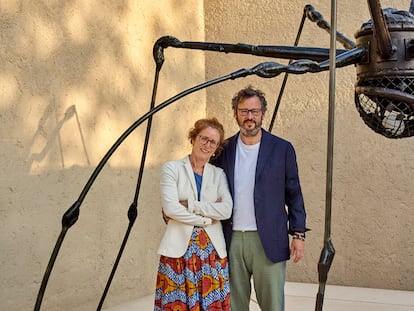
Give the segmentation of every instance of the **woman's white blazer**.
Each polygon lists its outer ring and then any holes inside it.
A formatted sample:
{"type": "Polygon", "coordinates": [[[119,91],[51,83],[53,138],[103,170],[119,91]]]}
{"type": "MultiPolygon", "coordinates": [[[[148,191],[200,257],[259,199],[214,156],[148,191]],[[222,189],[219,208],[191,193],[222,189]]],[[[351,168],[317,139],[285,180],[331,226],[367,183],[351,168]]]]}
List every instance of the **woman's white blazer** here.
{"type": "Polygon", "coordinates": [[[162,168],[161,178],[160,183],[162,207],[165,214],[171,218],[168,222],[166,230],[162,239],[158,250],[158,254],[169,257],[176,258],[183,256],[188,246],[194,226],[198,226],[203,227],[213,244],[219,256],[223,258],[227,256],[224,237],[220,221],[211,222],[214,220],[221,220],[230,218],[232,211],[232,199],[229,190],[226,176],[223,170],[208,163],[206,163],[204,168],[199,202],[197,198],[197,189],[194,175],[188,155],[182,159],[165,163],[162,168]],[[188,200],[188,208],[179,203],[183,200],[188,200]],[[221,202],[215,202],[220,198],[221,202]]]}

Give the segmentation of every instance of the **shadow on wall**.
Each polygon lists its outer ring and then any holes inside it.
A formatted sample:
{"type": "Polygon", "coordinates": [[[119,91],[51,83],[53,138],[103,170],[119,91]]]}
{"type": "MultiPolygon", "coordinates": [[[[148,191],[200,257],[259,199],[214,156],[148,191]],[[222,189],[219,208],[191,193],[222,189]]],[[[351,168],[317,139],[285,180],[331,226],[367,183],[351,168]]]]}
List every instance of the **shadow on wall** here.
{"type": "MultiPolygon", "coordinates": [[[[32,153],[30,155],[27,163],[28,167],[32,167],[32,163],[35,161],[38,162],[42,162],[54,146],[53,145],[57,140],[58,142],[62,168],[65,168],[65,161],[63,151],[62,143],[59,134],[62,128],[67,122],[71,121],[75,121],[78,129],[78,133],[73,133],[74,135],[79,133],[80,139],[80,144],[83,148],[85,159],[86,164],[90,167],[90,160],[87,151],[81,125],[77,111],[75,105],[71,105],[65,112],[63,118],[57,121],[55,126],[48,136],[49,138],[44,146],[40,152],[32,153]]],[[[45,124],[51,116],[47,109],[46,108],[45,113],[39,121],[39,125],[38,128],[33,136],[31,143],[29,145],[30,150],[35,143],[37,138],[41,136],[44,129],[45,124]]]]}
{"type": "MultiPolygon", "coordinates": [[[[43,275],[59,231],[63,213],[73,204],[96,164],[123,131],[149,108],[153,75],[152,45],[158,37],[167,33],[171,26],[166,23],[159,7],[162,3],[145,5],[144,11],[139,0],[134,8],[129,1],[91,1],[87,2],[71,1],[47,3],[36,1],[2,1],[0,8],[0,39],[3,44],[0,49],[0,157],[0,185],[0,247],[2,251],[0,257],[0,298],[2,308],[12,311],[33,308],[43,275]]],[[[85,201],[75,230],[70,231],[58,257],[46,291],[42,310],[89,310],[96,307],[105,285],[127,226],[127,209],[130,204],[135,190],[139,161],[145,130],[145,123],[107,165],[85,201]]],[[[171,126],[174,121],[161,122],[154,120],[158,128],[149,151],[151,162],[146,168],[141,192],[146,194],[140,200],[138,219],[108,297],[108,304],[127,300],[152,292],[157,260],[156,249],[164,225],[160,216],[160,207],[158,195],[159,163],[171,154],[171,144],[156,143],[172,135],[185,141],[185,135],[171,126]]],[[[168,93],[187,88],[182,78],[169,82],[168,93]]],[[[196,24],[194,14],[176,19],[185,24],[196,24]]],[[[176,3],[176,11],[170,10],[171,15],[178,15],[185,1],[176,3]]],[[[186,64],[197,69],[199,63],[189,57],[186,64]]],[[[176,32],[182,27],[177,23],[176,32]]]]}

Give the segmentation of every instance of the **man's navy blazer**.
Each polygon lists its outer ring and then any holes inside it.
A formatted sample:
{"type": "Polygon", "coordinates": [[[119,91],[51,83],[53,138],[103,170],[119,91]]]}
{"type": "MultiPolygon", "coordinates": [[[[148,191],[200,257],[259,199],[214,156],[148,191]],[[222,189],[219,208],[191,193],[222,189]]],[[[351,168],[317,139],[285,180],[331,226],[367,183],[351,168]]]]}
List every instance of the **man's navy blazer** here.
{"type": "MultiPolygon", "coordinates": [[[[290,257],[289,240],[288,233],[306,231],[306,216],[299,178],[295,151],[291,143],[262,129],[262,134],[255,176],[254,203],[256,222],[260,238],[267,257],[273,262],[287,261],[290,257]]],[[[234,171],[236,148],[239,132],[228,139],[222,153],[212,162],[226,171],[231,194],[234,195],[234,171]]],[[[229,250],[232,232],[232,218],[222,221],[227,246],[229,250]]]]}

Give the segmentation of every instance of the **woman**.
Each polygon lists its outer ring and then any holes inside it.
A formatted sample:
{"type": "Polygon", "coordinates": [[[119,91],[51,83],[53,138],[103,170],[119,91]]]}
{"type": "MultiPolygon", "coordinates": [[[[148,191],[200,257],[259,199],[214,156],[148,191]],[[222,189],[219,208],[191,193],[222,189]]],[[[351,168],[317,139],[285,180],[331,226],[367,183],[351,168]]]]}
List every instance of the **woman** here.
{"type": "Polygon", "coordinates": [[[230,310],[230,291],[226,248],[220,220],[227,219],[231,216],[232,208],[232,200],[223,170],[208,163],[211,156],[220,151],[224,135],[223,127],[216,118],[196,120],[193,128],[189,131],[188,137],[192,145],[191,154],[180,160],[168,162],[163,165],[161,176],[161,194],[163,213],[167,222],[167,227],[159,247],[160,260],[158,271],[154,310],[180,310],[184,311],[207,310],[230,310]]]}

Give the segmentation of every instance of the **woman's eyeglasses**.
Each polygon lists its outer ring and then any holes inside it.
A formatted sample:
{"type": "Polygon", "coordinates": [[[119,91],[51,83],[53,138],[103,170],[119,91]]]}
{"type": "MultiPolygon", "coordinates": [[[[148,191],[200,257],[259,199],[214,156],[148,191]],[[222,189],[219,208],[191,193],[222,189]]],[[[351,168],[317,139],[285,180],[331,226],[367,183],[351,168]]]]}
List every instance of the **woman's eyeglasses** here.
{"type": "Polygon", "coordinates": [[[208,137],[200,135],[197,136],[200,138],[200,142],[204,145],[206,145],[208,142],[210,145],[210,147],[214,148],[218,147],[219,143],[214,140],[210,140],[208,137]]]}

